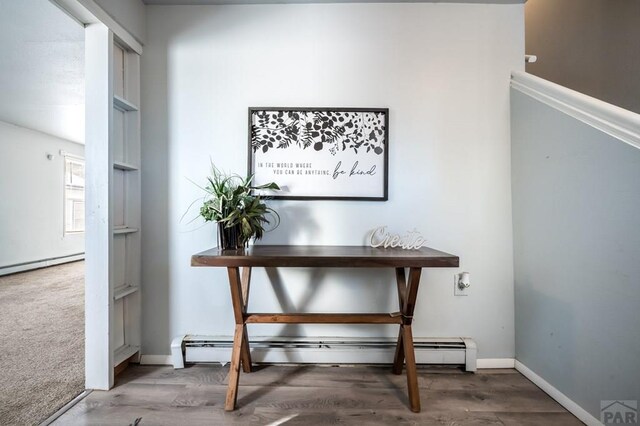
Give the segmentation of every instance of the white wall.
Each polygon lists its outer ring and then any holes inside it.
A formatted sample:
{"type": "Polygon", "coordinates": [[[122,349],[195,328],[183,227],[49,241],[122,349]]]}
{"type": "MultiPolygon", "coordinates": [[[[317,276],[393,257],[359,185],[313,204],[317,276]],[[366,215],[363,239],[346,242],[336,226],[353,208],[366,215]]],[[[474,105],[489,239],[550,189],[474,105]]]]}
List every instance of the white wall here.
{"type": "Polygon", "coordinates": [[[142,0],[95,0],[96,3],[116,21],[140,42],[144,44],[146,40],[146,7],[142,0]]]}
{"type": "Polygon", "coordinates": [[[43,133],[6,123],[0,121],[0,204],[0,268],[16,264],[75,254],[84,252],[84,235],[63,235],[63,221],[64,157],[59,154],[60,149],[76,156],[83,156],[85,146],[43,133]],[[51,161],[45,157],[48,153],[55,155],[51,161]]]}
{"type": "Polygon", "coordinates": [[[640,150],[515,90],[512,96],[512,141],[514,246],[515,268],[516,358],[522,363],[596,418],[600,418],[600,400],[637,400],[640,395],[640,342],[638,338],[640,293],[640,150]]]}
{"type": "MultiPolygon", "coordinates": [[[[230,335],[233,323],[226,270],[190,267],[190,255],[215,245],[214,226],[180,223],[180,216],[201,193],[187,178],[203,183],[209,167],[209,156],[221,168],[245,174],[247,153],[247,106],[302,106],[389,107],[390,113],[389,202],[272,202],[283,218],[280,228],[266,236],[263,243],[360,245],[369,229],[384,223],[401,232],[416,226],[427,238],[429,245],[461,256],[461,269],[471,273],[471,296],[453,297],[453,269],[425,271],[414,326],[416,337],[469,336],[478,340],[480,358],[514,357],[512,244],[510,176],[509,71],[523,69],[524,28],[523,5],[431,4],[336,4],[245,6],[147,6],[148,41],[142,58],[143,128],[143,354],[168,354],[171,337],[186,333],[230,335]]],[[[337,270],[292,270],[266,273],[258,269],[253,276],[251,311],[287,310],[373,311],[396,310],[397,304],[391,271],[337,270]]],[[[398,332],[393,326],[256,326],[248,331],[254,335],[393,336],[398,332]]]]}

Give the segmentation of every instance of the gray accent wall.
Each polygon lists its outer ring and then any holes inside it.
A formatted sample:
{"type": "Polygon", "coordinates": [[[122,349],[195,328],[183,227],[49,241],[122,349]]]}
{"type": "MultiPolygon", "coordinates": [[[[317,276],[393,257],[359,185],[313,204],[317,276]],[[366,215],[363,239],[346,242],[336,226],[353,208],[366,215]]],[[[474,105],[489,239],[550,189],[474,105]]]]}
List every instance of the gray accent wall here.
{"type": "Polygon", "coordinates": [[[640,19],[640,0],[529,0],[525,6],[526,32],[526,53],[538,56],[537,62],[526,65],[527,72],[640,114],[640,19]]]}
{"type": "Polygon", "coordinates": [[[512,90],[512,182],[515,282],[515,329],[516,359],[540,376],[595,417],[600,418],[600,400],[640,400],[640,150],[605,134],[520,92],[512,90]]]}

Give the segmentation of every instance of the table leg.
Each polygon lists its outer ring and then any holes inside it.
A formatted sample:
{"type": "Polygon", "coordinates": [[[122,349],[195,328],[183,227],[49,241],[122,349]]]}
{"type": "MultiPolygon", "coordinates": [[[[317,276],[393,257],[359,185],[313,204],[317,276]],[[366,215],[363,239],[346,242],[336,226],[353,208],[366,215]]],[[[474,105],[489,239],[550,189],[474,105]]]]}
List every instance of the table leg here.
{"type": "Polygon", "coordinates": [[[241,280],[239,268],[235,267],[227,267],[230,286],[230,290],[235,322],[236,323],[229,376],[229,380],[225,404],[225,411],[233,411],[236,405],[240,368],[241,363],[245,372],[249,372],[251,368],[251,363],[247,331],[244,321],[244,314],[246,310],[248,296],[250,272],[243,271],[243,279],[241,280]]]}
{"type": "MultiPolygon", "coordinates": [[[[251,359],[249,342],[247,328],[244,324],[244,328],[241,352],[241,360],[243,372],[248,373],[252,371],[251,365],[252,363],[251,359]]],[[[242,312],[246,313],[247,311],[250,285],[251,271],[251,267],[244,267],[242,270],[241,286],[242,296],[242,312]]]]}
{"type": "Polygon", "coordinates": [[[402,312],[405,317],[411,322],[414,313],[417,296],[418,289],[421,273],[421,268],[410,268],[409,276],[407,286],[407,290],[405,294],[404,306],[402,312]]]}
{"type": "Polygon", "coordinates": [[[250,267],[243,267],[242,270],[241,286],[242,302],[242,306],[243,312],[247,313],[246,312],[248,304],[250,285],[251,274],[252,268],[250,267]]]}
{"type": "Polygon", "coordinates": [[[400,327],[394,359],[393,364],[392,370],[393,374],[400,375],[402,371],[405,358],[404,352],[403,336],[404,332],[402,324],[400,327]]]}
{"type": "Polygon", "coordinates": [[[241,347],[241,362],[244,373],[250,373],[252,370],[251,364],[252,364],[248,337],[246,325],[243,325],[243,335],[241,347]]]}
{"type": "MultiPolygon", "coordinates": [[[[400,375],[402,372],[404,361],[403,329],[401,325],[400,326],[392,370],[393,374],[400,375]]],[[[398,299],[400,312],[404,313],[404,301],[406,297],[406,290],[407,288],[404,268],[396,268],[396,276],[398,299]]]]}
{"type": "Polygon", "coordinates": [[[418,413],[421,409],[419,392],[417,380],[417,374],[413,342],[411,325],[402,325],[403,335],[403,341],[405,350],[406,364],[408,393],[411,411],[418,413]]]}
{"type": "Polygon", "coordinates": [[[403,323],[400,328],[392,370],[394,374],[401,374],[403,363],[406,363],[407,384],[410,406],[413,412],[420,412],[420,400],[417,379],[417,373],[413,340],[411,327],[421,273],[421,268],[410,268],[408,280],[405,280],[404,269],[397,268],[396,273],[398,289],[399,302],[401,306],[401,313],[403,317],[403,323]]]}
{"type": "Polygon", "coordinates": [[[225,411],[233,411],[236,405],[240,371],[240,365],[241,349],[244,336],[244,326],[238,323],[235,327],[234,340],[232,352],[228,386],[225,403],[225,411]]]}

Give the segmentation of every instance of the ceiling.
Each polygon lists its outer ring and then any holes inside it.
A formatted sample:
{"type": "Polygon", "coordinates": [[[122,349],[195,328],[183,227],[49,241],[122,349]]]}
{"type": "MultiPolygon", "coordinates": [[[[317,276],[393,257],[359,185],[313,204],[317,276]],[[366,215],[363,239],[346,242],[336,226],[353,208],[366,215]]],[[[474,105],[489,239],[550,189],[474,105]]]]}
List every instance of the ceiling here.
{"type": "Polygon", "coordinates": [[[0,120],[50,134],[80,143],[84,142],[84,28],[47,0],[0,0],[0,39],[2,43],[2,53],[0,57],[0,120]]]}

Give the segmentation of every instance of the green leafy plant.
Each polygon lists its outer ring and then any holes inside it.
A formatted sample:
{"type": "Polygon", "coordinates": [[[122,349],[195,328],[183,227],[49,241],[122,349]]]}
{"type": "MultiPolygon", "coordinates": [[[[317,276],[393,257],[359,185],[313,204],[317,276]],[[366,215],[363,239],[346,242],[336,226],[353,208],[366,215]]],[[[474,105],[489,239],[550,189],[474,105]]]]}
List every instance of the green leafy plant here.
{"type": "Polygon", "coordinates": [[[207,194],[204,198],[199,212],[205,221],[212,221],[216,222],[226,229],[237,229],[239,233],[239,245],[243,246],[252,238],[258,240],[262,238],[268,224],[274,225],[269,230],[275,229],[279,224],[280,218],[277,212],[265,204],[265,196],[251,193],[255,190],[280,190],[279,186],[273,182],[257,186],[252,185],[253,175],[244,178],[236,174],[227,174],[221,171],[212,163],[210,176],[207,177],[207,185],[202,188],[207,194]]]}

